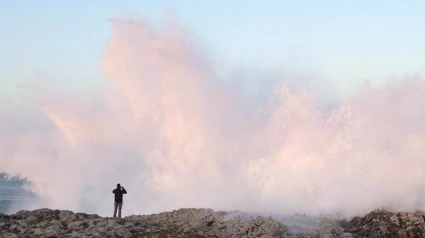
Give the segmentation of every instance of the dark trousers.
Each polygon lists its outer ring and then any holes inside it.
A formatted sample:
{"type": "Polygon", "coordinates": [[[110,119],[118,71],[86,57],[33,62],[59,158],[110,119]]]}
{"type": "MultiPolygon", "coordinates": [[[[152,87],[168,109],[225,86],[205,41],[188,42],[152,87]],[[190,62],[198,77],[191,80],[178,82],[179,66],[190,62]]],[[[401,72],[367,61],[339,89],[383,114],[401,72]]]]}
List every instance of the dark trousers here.
{"type": "Polygon", "coordinates": [[[113,217],[116,217],[117,211],[118,209],[118,217],[121,218],[122,202],[120,203],[115,202],[114,205],[114,212],[113,217]]]}

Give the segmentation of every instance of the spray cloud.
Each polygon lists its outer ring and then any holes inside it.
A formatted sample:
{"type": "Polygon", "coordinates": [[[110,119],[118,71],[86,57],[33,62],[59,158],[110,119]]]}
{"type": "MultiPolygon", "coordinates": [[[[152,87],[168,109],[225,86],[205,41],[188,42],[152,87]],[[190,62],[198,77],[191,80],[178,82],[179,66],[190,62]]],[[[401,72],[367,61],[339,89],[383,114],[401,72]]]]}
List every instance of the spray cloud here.
{"type": "MultiPolygon", "coordinates": [[[[347,215],[357,215],[377,208],[414,209],[423,207],[425,179],[425,83],[419,80],[403,80],[392,82],[379,89],[365,87],[352,97],[345,99],[329,111],[320,107],[314,93],[292,88],[285,84],[278,84],[264,106],[252,108],[244,104],[245,97],[242,93],[233,91],[218,79],[210,65],[181,27],[172,22],[158,33],[141,21],[113,21],[113,34],[102,57],[107,87],[98,95],[89,95],[37,90],[35,100],[37,120],[23,119],[22,125],[5,117],[0,122],[0,169],[11,175],[18,175],[33,182],[32,190],[45,199],[46,206],[110,215],[112,191],[116,183],[121,183],[130,192],[125,198],[124,212],[133,213],[149,213],[185,207],[204,207],[229,210],[237,209],[249,212],[270,212],[282,214],[304,213],[312,214],[340,212],[347,215]]],[[[4,113],[16,113],[2,106],[4,113]]]]}

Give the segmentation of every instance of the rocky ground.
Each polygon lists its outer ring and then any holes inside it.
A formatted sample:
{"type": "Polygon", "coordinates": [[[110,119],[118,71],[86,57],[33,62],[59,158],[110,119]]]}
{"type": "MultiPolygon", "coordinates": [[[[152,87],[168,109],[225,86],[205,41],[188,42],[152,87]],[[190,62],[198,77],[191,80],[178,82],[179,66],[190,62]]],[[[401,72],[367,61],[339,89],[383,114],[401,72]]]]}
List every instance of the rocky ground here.
{"type": "Polygon", "coordinates": [[[181,237],[205,238],[210,237],[256,237],[307,238],[358,237],[424,237],[425,231],[424,213],[394,213],[379,211],[375,211],[363,217],[357,217],[350,220],[336,221],[326,218],[322,218],[316,229],[307,234],[295,234],[290,232],[287,226],[269,217],[263,217],[259,216],[241,219],[236,217],[229,219],[229,212],[216,212],[210,209],[183,209],[151,215],[133,215],[121,219],[113,218],[103,218],[99,216],[60,210],[40,209],[32,211],[21,211],[11,215],[0,214],[0,237],[126,237],[130,238],[181,237]]]}
{"type": "Polygon", "coordinates": [[[339,225],[346,231],[356,235],[356,237],[380,237],[421,238],[425,237],[425,212],[418,212],[410,213],[406,212],[397,212],[397,213],[382,211],[374,211],[363,217],[356,217],[349,220],[344,220],[339,222],[339,225]]]}

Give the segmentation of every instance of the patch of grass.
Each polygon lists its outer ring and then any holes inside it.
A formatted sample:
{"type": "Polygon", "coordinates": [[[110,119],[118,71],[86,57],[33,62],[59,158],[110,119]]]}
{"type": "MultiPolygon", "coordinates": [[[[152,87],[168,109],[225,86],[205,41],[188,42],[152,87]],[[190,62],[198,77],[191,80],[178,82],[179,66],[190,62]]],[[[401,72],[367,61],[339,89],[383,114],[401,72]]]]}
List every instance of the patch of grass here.
{"type": "Polygon", "coordinates": [[[126,221],[122,219],[118,219],[117,222],[118,224],[123,225],[124,225],[126,221]]]}
{"type": "Polygon", "coordinates": [[[145,233],[138,233],[133,235],[133,238],[174,238],[178,237],[191,238],[207,238],[210,236],[206,236],[190,233],[178,232],[171,230],[161,230],[161,231],[145,233]]]}

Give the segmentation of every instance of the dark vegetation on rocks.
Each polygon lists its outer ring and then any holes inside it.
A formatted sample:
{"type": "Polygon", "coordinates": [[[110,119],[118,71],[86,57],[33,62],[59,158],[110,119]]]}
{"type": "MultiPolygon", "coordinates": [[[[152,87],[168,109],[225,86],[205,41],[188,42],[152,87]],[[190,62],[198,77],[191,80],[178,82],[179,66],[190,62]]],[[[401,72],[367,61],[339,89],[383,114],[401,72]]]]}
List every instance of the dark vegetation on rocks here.
{"type": "Polygon", "coordinates": [[[316,230],[306,233],[294,234],[289,231],[287,226],[270,217],[255,216],[243,219],[234,217],[229,219],[231,214],[227,212],[216,212],[210,209],[182,209],[150,215],[133,215],[121,219],[115,218],[104,218],[99,216],[62,210],[41,209],[32,211],[20,211],[12,215],[0,214],[0,237],[103,237],[148,238],[185,237],[199,238],[216,237],[255,237],[270,238],[274,237],[287,238],[306,238],[359,237],[401,237],[406,238],[415,237],[425,237],[425,213],[420,212],[412,213],[394,213],[382,211],[374,211],[363,217],[356,217],[349,220],[336,221],[329,218],[323,218],[316,230]]]}

